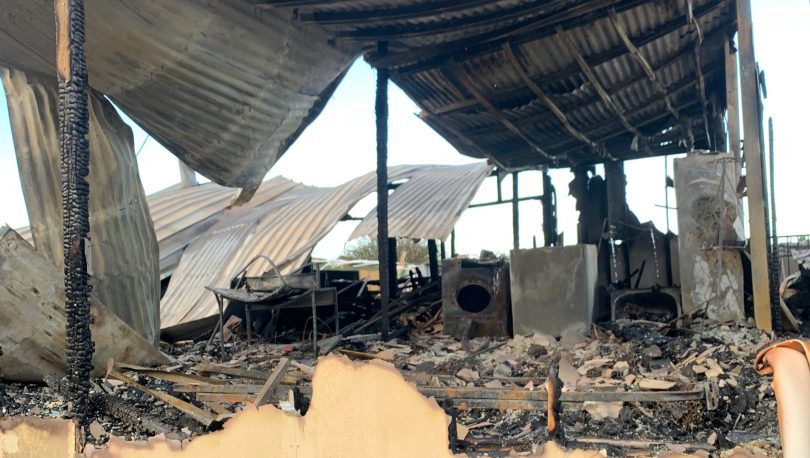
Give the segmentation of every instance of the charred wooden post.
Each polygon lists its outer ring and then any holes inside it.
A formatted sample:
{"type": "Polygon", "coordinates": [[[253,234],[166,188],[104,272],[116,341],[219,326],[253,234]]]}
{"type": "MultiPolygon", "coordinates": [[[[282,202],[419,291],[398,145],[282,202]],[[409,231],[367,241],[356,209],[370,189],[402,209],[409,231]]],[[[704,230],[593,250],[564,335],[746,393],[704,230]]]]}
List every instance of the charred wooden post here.
{"type": "Polygon", "coordinates": [[[435,240],[431,239],[427,241],[428,247],[429,265],[431,281],[438,281],[439,275],[437,245],[435,240]]]}
{"type": "Polygon", "coordinates": [[[388,238],[388,247],[387,251],[388,255],[388,273],[389,295],[389,299],[393,299],[399,296],[398,284],[397,259],[397,242],[396,238],[388,238]]]}
{"type": "Polygon", "coordinates": [[[85,424],[87,420],[90,387],[91,359],[94,349],[90,333],[90,287],[85,254],[85,244],[89,231],[89,186],[86,179],[89,173],[89,150],[88,79],[84,47],[84,0],[56,0],[55,7],[57,31],[56,55],[59,101],[58,107],[63,209],[63,239],[66,304],[66,369],[70,398],[74,406],[74,414],[81,424],[85,424]]]}
{"type": "Polygon", "coordinates": [[[748,212],[750,231],[750,244],[755,322],[758,328],[768,331],[772,328],[766,232],[765,201],[765,191],[762,167],[763,161],[761,147],[761,127],[759,123],[758,77],[754,51],[750,0],[737,0],[736,5],[738,29],[740,72],[740,89],[742,105],[744,140],[744,158],[746,166],[746,181],[748,188],[748,212]]]}
{"type": "MultiPolygon", "coordinates": [[[[605,165],[608,223],[607,228],[611,235],[611,239],[626,242],[626,235],[627,231],[625,225],[627,218],[626,185],[623,162],[617,161],[607,161],[605,165]]],[[[615,270],[612,278],[623,283],[629,276],[629,267],[627,261],[626,243],[622,243],[610,249],[614,257],[611,268],[615,270]]]]}
{"type": "Polygon", "coordinates": [[[519,231],[519,190],[518,173],[513,171],[512,176],[512,211],[513,233],[513,248],[516,252],[520,248],[519,231]]]}
{"type": "Polygon", "coordinates": [[[557,212],[556,191],[547,170],[543,170],[543,194],[542,199],[544,246],[553,246],[557,245],[557,212]]]}
{"type": "MultiPolygon", "coordinates": [[[[768,155],[769,157],[769,185],[770,207],[770,224],[771,230],[769,240],[771,241],[770,252],[770,277],[771,299],[773,313],[775,317],[774,322],[775,327],[782,323],[778,317],[782,314],[779,305],[781,299],[779,293],[780,278],[779,241],[777,226],[775,188],[775,167],[773,118],[769,116],[768,123],[769,135],[768,133],[769,147],[768,155]]],[[[776,328],[781,331],[781,326],[776,328]]]]}
{"type": "MultiPolygon", "coordinates": [[[[387,339],[389,324],[388,308],[391,288],[390,275],[388,232],[388,178],[387,169],[388,111],[388,90],[389,70],[385,68],[377,68],[375,112],[376,116],[377,160],[377,193],[378,253],[380,288],[381,320],[381,331],[383,338],[387,339]]],[[[379,54],[385,54],[387,50],[387,42],[379,42],[378,47],[379,54]]]]}

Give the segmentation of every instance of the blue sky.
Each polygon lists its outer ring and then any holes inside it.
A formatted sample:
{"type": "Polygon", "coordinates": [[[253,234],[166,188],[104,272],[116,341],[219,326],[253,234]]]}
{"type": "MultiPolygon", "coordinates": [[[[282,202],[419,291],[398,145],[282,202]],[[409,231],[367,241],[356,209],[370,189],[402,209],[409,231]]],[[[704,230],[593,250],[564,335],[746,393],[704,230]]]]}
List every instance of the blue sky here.
{"type": "MultiPolygon", "coordinates": [[[[810,223],[803,215],[805,206],[802,187],[808,166],[807,118],[810,96],[805,80],[810,71],[810,65],[799,50],[810,40],[810,6],[806,0],[752,0],[756,56],[766,75],[769,97],[766,101],[766,114],[775,117],[776,187],[779,233],[786,234],[810,233],[810,223]]],[[[375,71],[359,60],[353,66],[319,118],[311,124],[267,176],[281,175],[309,185],[330,186],[344,182],[375,167],[374,100],[375,71]]],[[[461,155],[416,117],[420,109],[401,91],[392,85],[390,93],[389,160],[390,165],[414,163],[457,164],[472,162],[472,158],[461,155]]],[[[504,206],[467,210],[457,226],[457,247],[461,253],[476,254],[483,248],[503,253],[511,249],[511,208],[504,206]]],[[[657,206],[664,204],[664,157],[629,161],[625,166],[628,182],[628,203],[641,221],[653,220],[659,229],[665,230],[666,211],[657,206]]],[[[16,227],[27,225],[27,216],[19,182],[4,94],[0,94],[0,201],[0,222],[16,227]]],[[[179,182],[175,157],[149,138],[138,156],[141,178],[147,194],[179,182]]],[[[560,229],[565,232],[568,244],[575,241],[577,216],[571,199],[566,196],[570,173],[566,170],[554,170],[551,177],[558,190],[560,229]]],[[[531,246],[533,235],[542,240],[540,204],[536,202],[523,202],[521,206],[521,245],[531,246]]],[[[316,249],[316,255],[330,257],[338,255],[356,223],[344,222],[316,249]]],[[[520,192],[521,196],[541,194],[540,173],[521,173],[520,192]]],[[[475,201],[486,201],[495,199],[495,180],[487,179],[475,201]]],[[[370,197],[359,204],[351,214],[362,217],[373,207],[374,199],[370,197]]],[[[146,138],[146,134],[132,122],[136,149],[146,138]]],[[[508,177],[503,183],[505,197],[512,192],[508,177]]],[[[677,223],[672,211],[670,224],[674,231],[677,223]]],[[[674,207],[674,195],[670,190],[670,202],[674,207]]]]}

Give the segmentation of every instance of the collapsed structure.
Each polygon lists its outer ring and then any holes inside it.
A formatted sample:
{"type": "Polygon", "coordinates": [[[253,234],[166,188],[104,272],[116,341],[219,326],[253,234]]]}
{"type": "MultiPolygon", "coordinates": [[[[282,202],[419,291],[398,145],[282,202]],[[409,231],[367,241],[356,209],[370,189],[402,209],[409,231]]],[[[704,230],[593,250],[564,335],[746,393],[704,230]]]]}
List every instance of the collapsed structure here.
{"type": "MultiPolygon", "coordinates": [[[[456,362],[422,360],[404,368],[428,374],[427,395],[448,399],[447,410],[539,410],[535,385],[545,384],[547,438],[555,438],[571,418],[560,417],[560,402],[619,403],[617,413],[632,403],[705,402],[706,412],[718,409],[718,390],[753,385],[737,364],[711,359],[712,351],[732,355],[766,341],[745,326],[714,350],[698,337],[717,322],[743,322],[748,315],[762,331],[800,325],[778,293],[777,250],[763,171],[761,87],[754,57],[748,0],[424,2],[214,1],[149,2],[134,8],[121,0],[59,1],[55,29],[51,1],[13,1],[0,21],[0,59],[30,227],[26,232],[40,258],[8,228],[1,235],[16,254],[64,269],[66,290],[51,289],[55,298],[67,297],[65,341],[49,333],[34,356],[49,363],[33,373],[18,370],[27,357],[13,325],[1,335],[0,374],[8,380],[32,381],[48,370],[66,371],[68,384],[52,383],[51,390],[69,398],[80,392],[81,431],[90,431],[89,398],[120,393],[110,384],[89,385],[90,356],[110,355],[109,377],[171,405],[205,429],[216,427],[250,397],[259,405],[274,399],[291,363],[282,353],[298,352],[297,369],[309,376],[311,358],[340,349],[347,356],[393,360],[403,347],[389,339],[445,332],[468,354],[456,362]],[[308,187],[279,177],[263,182],[265,174],[324,106],[354,58],[361,55],[377,70],[377,171],[333,188],[308,187]],[[421,118],[462,153],[487,162],[455,167],[387,165],[387,86],[391,78],[422,108],[421,118]],[[499,187],[496,204],[512,203],[514,246],[508,260],[482,254],[481,260],[459,259],[443,245],[482,182],[494,173],[499,187]],[[623,160],[688,152],[676,162],[674,182],[678,197],[679,235],[661,233],[650,223],[640,223],[627,206],[623,160]],[[379,270],[373,279],[325,270],[310,258],[314,247],[363,197],[376,190],[377,208],[360,222],[352,236],[376,236],[379,270]],[[110,100],[194,171],[215,182],[198,186],[192,180],[147,198],[140,183],[131,134],[110,100]],[[521,249],[518,236],[520,171],[543,170],[543,248],[521,249]],[[556,226],[556,191],[547,170],[570,167],[575,177],[568,187],[580,213],[576,246],[562,246],[556,226]],[[545,369],[515,376],[520,358],[502,354],[483,391],[476,384],[475,359],[503,345],[531,354],[545,369]],[[400,279],[396,262],[397,238],[428,240],[429,264],[400,279]],[[210,371],[195,365],[201,353],[223,360],[255,347],[276,362],[271,373],[256,372],[244,358],[210,371]],[[650,352],[637,368],[625,360],[607,360],[599,346],[634,340],[633,331],[650,352]],[[103,339],[112,324],[97,318],[91,343],[83,329],[106,308],[124,322],[113,325],[127,336],[117,347],[103,339]],[[161,339],[176,358],[173,368],[143,368],[168,362],[153,347],[161,339]],[[126,372],[175,383],[173,387],[144,385],[126,372]],[[501,177],[512,175],[512,198],[502,199],[501,177]],[[516,342],[528,335],[546,343],[524,348],[516,342]],[[253,332],[282,346],[252,345],[253,332]],[[748,207],[743,213],[739,183],[745,182],[748,207]],[[680,378],[688,367],[701,383],[680,378]],[[750,239],[743,232],[742,217],[749,219],[750,239]],[[453,390],[465,382],[473,394],[453,390]],[[595,396],[604,387],[621,387],[595,396]]],[[[8,317],[34,301],[33,317],[52,305],[8,289],[0,304],[8,317]]],[[[307,377],[297,377],[286,409],[305,413],[307,377]]],[[[37,278],[19,277],[3,269],[1,283],[38,291],[37,278]]],[[[134,431],[167,432],[181,429],[154,419],[130,426],[134,431]]],[[[723,441],[742,420],[723,418],[723,441]]],[[[768,406],[752,402],[736,415],[756,413],[768,406]]],[[[615,417],[601,409],[591,409],[591,417],[615,417]]]]}

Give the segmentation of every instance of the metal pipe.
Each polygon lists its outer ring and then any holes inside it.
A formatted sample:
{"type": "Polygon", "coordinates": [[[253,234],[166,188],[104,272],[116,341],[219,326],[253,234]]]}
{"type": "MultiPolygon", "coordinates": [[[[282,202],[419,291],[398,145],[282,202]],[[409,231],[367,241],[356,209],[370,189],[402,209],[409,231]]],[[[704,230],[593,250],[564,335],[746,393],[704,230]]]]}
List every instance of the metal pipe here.
{"type": "MultiPolygon", "coordinates": [[[[385,68],[377,68],[377,74],[375,107],[376,121],[377,153],[377,189],[378,255],[380,286],[381,322],[381,332],[384,340],[387,339],[389,324],[389,313],[390,283],[388,243],[388,180],[387,169],[388,113],[388,90],[389,70],[385,68]]],[[[383,56],[387,51],[387,42],[379,42],[378,47],[378,53],[383,56]]]]}
{"type": "Polygon", "coordinates": [[[89,233],[89,184],[86,179],[89,173],[89,142],[87,136],[89,127],[88,96],[89,88],[84,46],[85,38],[85,16],[83,0],[55,0],[57,51],[59,141],[60,146],[63,214],[63,234],[66,328],[66,367],[69,397],[74,407],[74,413],[82,426],[88,422],[91,363],[94,347],[90,332],[90,289],[85,250],[85,242],[89,233]]]}
{"type": "MultiPolygon", "coordinates": [[[[495,201],[486,202],[482,203],[470,204],[467,208],[476,208],[492,206],[505,204],[509,204],[513,203],[513,200],[497,200],[495,201]]],[[[544,195],[536,195],[534,196],[527,196],[518,198],[518,201],[532,201],[536,200],[538,201],[542,201],[544,195]]]]}

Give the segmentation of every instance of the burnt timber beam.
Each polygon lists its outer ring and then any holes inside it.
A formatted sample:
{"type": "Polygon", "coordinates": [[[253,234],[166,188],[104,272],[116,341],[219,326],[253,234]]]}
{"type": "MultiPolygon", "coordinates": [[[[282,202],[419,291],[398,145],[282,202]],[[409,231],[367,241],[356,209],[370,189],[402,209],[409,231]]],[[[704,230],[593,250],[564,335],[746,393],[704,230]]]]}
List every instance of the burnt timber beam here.
{"type": "Polygon", "coordinates": [[[750,0],[736,0],[740,70],[740,90],[742,105],[744,140],[744,154],[748,191],[748,212],[750,231],[750,247],[755,321],[758,328],[768,331],[772,330],[772,322],[770,298],[765,212],[765,191],[763,183],[761,140],[761,129],[759,125],[758,102],[758,79],[754,49],[750,0]]]}
{"type": "Polygon", "coordinates": [[[314,6],[332,5],[339,3],[347,3],[353,0],[264,0],[254,4],[256,8],[264,9],[285,7],[314,6]]]}
{"type": "MultiPolygon", "coordinates": [[[[388,91],[389,73],[388,69],[381,68],[377,70],[375,107],[377,166],[377,214],[378,232],[377,236],[380,289],[381,321],[380,327],[383,339],[387,339],[389,324],[389,301],[391,290],[389,265],[388,220],[388,185],[387,162],[388,152],[387,148],[388,138],[388,91]]],[[[387,43],[383,42],[378,45],[380,53],[385,53],[387,49],[387,43]]]]}
{"type": "MultiPolygon", "coordinates": [[[[623,135],[625,131],[618,120],[612,119],[600,125],[594,126],[584,131],[586,135],[604,147],[604,141],[623,135]]],[[[579,151],[588,148],[577,141],[568,137],[549,139],[543,143],[548,151],[563,150],[569,153],[573,151],[579,151]]],[[[647,99],[625,114],[629,117],[635,117],[649,109],[650,105],[660,101],[656,95],[647,99]]],[[[694,83],[690,78],[686,78],[671,87],[671,94],[675,95],[683,91],[691,89],[694,83]]],[[[671,115],[667,112],[646,118],[636,126],[639,128],[644,128],[671,115]]],[[[539,123],[538,117],[531,117],[515,122],[519,126],[539,123]]],[[[498,127],[478,129],[477,133],[481,136],[497,132],[498,127]]],[[[691,100],[679,105],[675,107],[681,111],[699,102],[695,100],[691,100]]],[[[714,72],[720,68],[718,64],[709,69],[708,75],[714,72]]]]}
{"type": "Polygon", "coordinates": [[[641,134],[629,121],[624,114],[624,112],[614,101],[604,88],[591,67],[588,64],[572,39],[562,27],[557,26],[556,30],[558,39],[563,43],[565,47],[578,64],[582,73],[591,84],[605,104],[616,114],[625,128],[636,135],[641,136],[641,134]]]}
{"type": "MultiPolygon", "coordinates": [[[[520,120],[514,122],[518,126],[543,124],[553,120],[554,116],[552,113],[543,112],[536,115],[529,116],[520,120]]],[[[594,105],[598,104],[602,99],[597,94],[581,99],[581,105],[566,107],[559,107],[563,110],[588,110],[592,109],[594,105]]],[[[643,75],[610,89],[609,93],[613,96],[647,81],[646,75],[643,75]]],[[[670,87],[670,94],[674,96],[688,86],[691,87],[692,83],[692,78],[686,77],[677,82],[670,87]]],[[[656,68],[662,69],[679,61],[684,58],[691,56],[691,47],[680,53],[673,59],[656,68]]],[[[493,133],[500,129],[499,127],[488,127],[476,130],[476,134],[493,133]]],[[[719,64],[712,64],[707,69],[707,74],[719,69],[719,64]]],[[[647,98],[642,106],[646,107],[655,102],[655,98],[647,98]]],[[[587,132],[583,132],[587,137],[592,136],[587,132]]],[[[632,112],[628,112],[628,116],[632,117],[632,112]]]]}
{"type": "Polygon", "coordinates": [[[543,194],[541,199],[543,220],[542,228],[544,236],[544,246],[556,246],[558,241],[557,230],[557,208],[556,191],[551,181],[551,177],[546,168],[542,171],[543,187],[543,194]]]}
{"type": "MultiPolygon", "coordinates": [[[[636,47],[641,47],[681,28],[689,24],[685,19],[680,17],[643,34],[630,38],[636,47]]],[[[579,66],[575,63],[556,72],[545,75],[531,75],[530,77],[535,84],[542,86],[553,84],[580,73],[579,66]]],[[[587,62],[594,67],[605,63],[626,53],[626,46],[620,45],[602,52],[586,57],[587,62]]],[[[477,105],[477,101],[473,99],[468,99],[431,110],[438,115],[466,109],[477,105]]],[[[696,20],[714,12],[723,3],[718,0],[707,4],[694,12],[696,20]]],[[[501,90],[504,100],[517,97],[526,90],[523,86],[501,90]]],[[[692,51],[692,45],[680,50],[670,61],[665,62],[654,68],[656,72],[692,51]]],[[[721,24],[705,37],[705,41],[710,41],[721,33],[725,34],[725,29],[728,24],[721,24]]],[[[519,38],[509,41],[512,46],[516,46],[526,41],[519,38]]],[[[395,72],[401,75],[405,73],[402,68],[395,72]]],[[[472,57],[468,55],[464,55],[465,60],[472,57]]],[[[498,105],[499,100],[492,101],[498,105]]]]}
{"type": "MultiPolygon", "coordinates": [[[[430,36],[461,31],[468,29],[495,26],[517,20],[519,27],[513,25],[499,28],[492,32],[488,32],[482,35],[489,36],[495,36],[514,32],[521,29],[529,30],[525,24],[533,25],[535,20],[534,16],[540,14],[560,8],[565,4],[566,0],[554,0],[550,2],[532,2],[520,4],[506,9],[498,9],[475,15],[417,24],[411,24],[366,28],[362,28],[352,31],[339,31],[335,33],[336,37],[343,40],[370,41],[384,40],[389,41],[430,36]]],[[[615,2],[617,0],[599,0],[600,4],[615,2]]],[[[567,17],[570,13],[566,11],[562,13],[567,17]]]]}
{"type": "Polygon", "coordinates": [[[389,300],[397,298],[399,295],[398,285],[397,258],[397,238],[388,238],[388,247],[387,251],[388,257],[388,270],[389,278],[388,276],[389,290],[389,300]]]}
{"type": "Polygon", "coordinates": [[[488,113],[501,123],[504,127],[522,140],[537,154],[547,159],[555,159],[550,155],[539,145],[518,128],[515,124],[508,119],[495,107],[486,98],[475,86],[472,80],[460,66],[454,65],[451,70],[453,75],[465,90],[475,97],[488,113]]]}
{"type": "Polygon", "coordinates": [[[643,55],[638,47],[633,44],[620,22],[619,23],[617,12],[611,11],[609,16],[610,22],[631,55],[642,68],[650,81],[662,97],[665,103],[667,109],[677,121],[680,117],[678,112],[674,107],[671,99],[666,89],[657,77],[655,72],[647,60],[643,55]]]}
{"type": "Polygon", "coordinates": [[[409,4],[397,7],[351,11],[313,11],[299,12],[297,19],[302,22],[313,22],[322,25],[334,25],[345,24],[356,25],[362,23],[373,23],[379,21],[404,20],[414,19],[461,11],[490,4],[492,0],[462,0],[460,1],[439,1],[428,3],[409,4]]]}
{"type": "Polygon", "coordinates": [[[523,22],[480,34],[463,38],[435,46],[392,54],[388,56],[371,55],[367,57],[372,65],[389,67],[396,70],[401,74],[441,67],[453,59],[469,59],[482,55],[498,51],[504,41],[512,41],[516,45],[553,35],[553,27],[560,24],[570,27],[590,22],[605,16],[609,7],[621,11],[641,5],[645,0],[616,0],[608,1],[602,0],[597,2],[585,2],[563,11],[559,11],[538,18],[525,25],[523,22]]]}
{"type": "Polygon", "coordinates": [[[89,88],[84,46],[85,42],[85,13],[83,0],[55,0],[58,94],[59,140],[62,170],[63,238],[65,286],[66,336],[66,372],[70,397],[77,420],[81,426],[86,426],[89,420],[90,379],[94,349],[90,329],[90,288],[85,251],[85,243],[89,233],[89,185],[87,179],[89,172],[89,141],[87,136],[89,129],[88,94],[89,88]]]}
{"type": "Polygon", "coordinates": [[[527,86],[536,96],[549,110],[566,129],[573,136],[592,148],[596,151],[600,149],[598,145],[579,130],[574,127],[560,108],[546,95],[544,91],[531,80],[528,75],[525,68],[519,59],[510,43],[506,42],[502,47],[511,65],[527,86]]]}
{"type": "Polygon", "coordinates": [[[428,247],[429,267],[430,273],[430,277],[431,281],[438,281],[439,277],[438,257],[438,253],[436,240],[430,238],[427,242],[428,247]]]}

